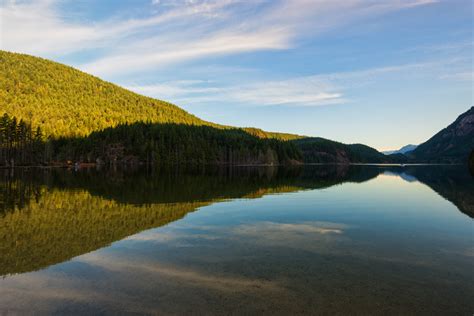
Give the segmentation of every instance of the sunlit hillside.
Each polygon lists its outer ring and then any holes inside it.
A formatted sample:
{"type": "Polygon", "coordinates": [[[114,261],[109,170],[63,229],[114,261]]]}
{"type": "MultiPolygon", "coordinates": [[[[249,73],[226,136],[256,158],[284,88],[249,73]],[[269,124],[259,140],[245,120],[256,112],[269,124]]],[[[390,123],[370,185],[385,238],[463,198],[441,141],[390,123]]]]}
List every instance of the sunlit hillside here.
{"type": "MultiPolygon", "coordinates": [[[[140,95],[65,65],[29,55],[0,51],[0,114],[7,113],[11,116],[31,122],[33,126],[40,126],[46,135],[54,137],[65,136],[86,136],[92,132],[123,123],[131,123],[141,121],[156,123],[173,123],[193,125],[205,125],[223,128],[227,127],[205,121],[170,103],[140,95]]],[[[266,138],[292,139],[298,136],[287,134],[271,133],[256,129],[244,129],[255,136],[266,138]]]]}

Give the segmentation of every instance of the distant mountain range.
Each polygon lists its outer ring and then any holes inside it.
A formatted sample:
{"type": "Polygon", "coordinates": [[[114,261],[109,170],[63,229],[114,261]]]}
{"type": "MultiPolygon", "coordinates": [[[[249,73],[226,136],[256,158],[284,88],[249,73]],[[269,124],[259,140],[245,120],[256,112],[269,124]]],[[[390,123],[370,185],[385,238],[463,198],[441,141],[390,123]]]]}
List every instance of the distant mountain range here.
{"type": "MultiPolygon", "coordinates": [[[[307,137],[291,134],[269,132],[256,128],[238,128],[205,121],[170,103],[140,95],[65,65],[33,56],[0,51],[0,116],[6,114],[17,122],[21,120],[31,125],[22,127],[25,136],[29,128],[41,128],[45,142],[44,153],[35,145],[36,158],[45,159],[47,155],[50,159],[94,162],[100,160],[147,162],[162,161],[236,164],[241,163],[280,163],[284,162],[299,163],[386,163],[441,162],[452,163],[467,162],[469,154],[474,147],[474,108],[463,114],[452,124],[422,145],[408,145],[396,151],[383,153],[363,144],[345,144],[317,137],[307,137]]],[[[25,143],[20,140],[16,141],[8,135],[0,137],[0,149],[7,148],[8,159],[0,156],[0,164],[9,164],[12,157],[29,157],[24,153],[25,143]],[[8,144],[3,142],[2,138],[14,140],[8,144]]],[[[5,119],[4,125],[14,126],[5,119]]],[[[9,129],[0,127],[7,135],[9,129]]]]}
{"type": "Polygon", "coordinates": [[[386,155],[399,154],[406,154],[411,151],[415,150],[418,146],[418,145],[409,144],[409,145],[404,146],[397,150],[385,151],[381,152],[386,155]]]}

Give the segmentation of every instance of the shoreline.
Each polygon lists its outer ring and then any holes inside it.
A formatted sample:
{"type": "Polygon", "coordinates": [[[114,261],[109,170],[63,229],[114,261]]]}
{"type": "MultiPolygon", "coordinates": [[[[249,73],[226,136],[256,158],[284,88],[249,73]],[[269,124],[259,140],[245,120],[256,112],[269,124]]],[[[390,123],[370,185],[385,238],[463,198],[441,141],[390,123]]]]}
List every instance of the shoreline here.
{"type": "Polygon", "coordinates": [[[152,166],[156,167],[183,166],[198,167],[202,166],[225,167],[286,167],[309,166],[362,166],[399,167],[446,166],[461,166],[466,165],[461,163],[409,163],[405,164],[391,163],[311,163],[289,164],[198,164],[200,165],[186,164],[167,165],[159,164],[148,164],[144,163],[136,164],[108,164],[86,163],[82,163],[77,165],[73,164],[60,164],[44,165],[16,166],[12,167],[6,166],[0,166],[0,170],[17,169],[83,169],[107,167],[135,167],[152,166]]]}

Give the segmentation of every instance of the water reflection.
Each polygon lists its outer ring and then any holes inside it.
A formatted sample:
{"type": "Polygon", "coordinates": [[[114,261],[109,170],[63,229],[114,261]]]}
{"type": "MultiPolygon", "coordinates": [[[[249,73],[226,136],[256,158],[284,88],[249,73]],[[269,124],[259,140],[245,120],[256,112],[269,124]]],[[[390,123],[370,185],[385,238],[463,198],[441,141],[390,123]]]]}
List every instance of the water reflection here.
{"type": "Polygon", "coordinates": [[[34,169],[0,170],[0,213],[23,208],[33,199],[37,201],[44,192],[40,189],[85,190],[91,195],[125,204],[143,205],[148,204],[205,201],[248,197],[260,197],[268,193],[274,193],[304,189],[322,189],[347,182],[361,183],[373,179],[382,173],[396,175],[409,182],[418,181],[422,182],[453,203],[463,212],[474,218],[473,197],[474,181],[465,168],[460,166],[410,166],[406,167],[394,166],[312,166],[288,168],[261,167],[237,168],[216,168],[185,170],[111,170],[101,171],[94,169],[86,169],[78,171],[55,169],[34,169]]]}
{"type": "Polygon", "coordinates": [[[267,313],[271,314],[322,313],[401,314],[470,313],[474,307],[470,299],[474,295],[472,218],[474,190],[472,177],[463,169],[448,167],[313,166],[288,169],[270,168],[247,168],[192,170],[121,170],[115,171],[19,170],[3,176],[0,186],[1,213],[0,218],[0,274],[5,277],[0,282],[0,312],[22,313],[32,309],[40,313],[137,313],[190,314],[267,313]]]}

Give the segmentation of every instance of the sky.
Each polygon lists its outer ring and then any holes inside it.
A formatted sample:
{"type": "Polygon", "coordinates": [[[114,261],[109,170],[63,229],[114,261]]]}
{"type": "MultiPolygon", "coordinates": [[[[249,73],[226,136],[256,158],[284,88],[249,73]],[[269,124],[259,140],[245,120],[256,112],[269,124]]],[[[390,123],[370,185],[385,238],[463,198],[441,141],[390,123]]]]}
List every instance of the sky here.
{"type": "Polygon", "coordinates": [[[30,54],[64,63],[142,94],[171,102],[206,120],[228,125],[257,127],[267,130],[323,137],[347,143],[363,143],[381,150],[396,149],[408,144],[421,144],[473,105],[473,1],[469,0],[51,0],[1,0],[0,5],[0,49],[30,54]]]}

